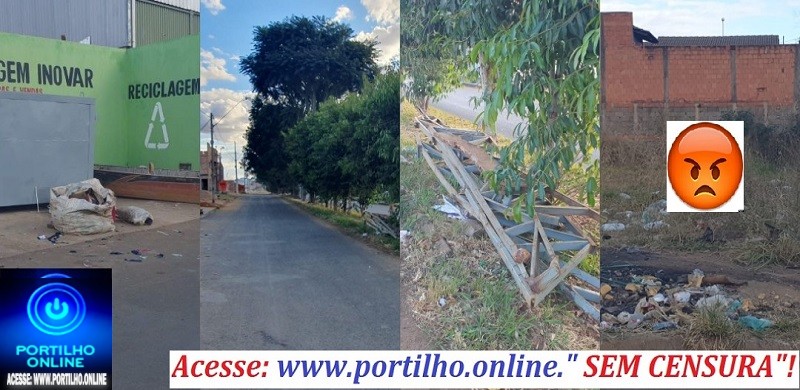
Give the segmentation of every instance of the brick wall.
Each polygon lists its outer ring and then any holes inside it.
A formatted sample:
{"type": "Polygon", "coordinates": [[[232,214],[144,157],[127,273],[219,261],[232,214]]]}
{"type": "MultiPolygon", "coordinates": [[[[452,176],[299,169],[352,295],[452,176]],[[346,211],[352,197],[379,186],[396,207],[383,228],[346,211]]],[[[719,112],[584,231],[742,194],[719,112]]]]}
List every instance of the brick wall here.
{"type": "Polygon", "coordinates": [[[769,123],[788,123],[792,118],[800,91],[798,45],[686,47],[656,47],[634,43],[632,31],[632,14],[628,12],[602,13],[601,84],[601,105],[604,130],[627,132],[663,128],[665,120],[717,120],[722,111],[734,109],[748,110],[769,123]]]}

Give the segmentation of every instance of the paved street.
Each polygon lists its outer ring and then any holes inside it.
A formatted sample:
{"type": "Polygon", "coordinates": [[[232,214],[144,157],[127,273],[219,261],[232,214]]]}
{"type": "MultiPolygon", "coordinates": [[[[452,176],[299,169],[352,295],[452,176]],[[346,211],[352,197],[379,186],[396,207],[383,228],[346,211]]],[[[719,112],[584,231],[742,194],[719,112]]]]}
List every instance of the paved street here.
{"type": "Polygon", "coordinates": [[[301,350],[328,349],[399,349],[400,300],[399,293],[399,259],[362,244],[273,195],[248,195],[203,218],[201,226],[201,338],[205,349],[278,349],[301,350]]]}
{"type": "MultiPolygon", "coordinates": [[[[470,99],[474,97],[479,98],[481,94],[481,89],[476,87],[468,86],[462,86],[448,94],[438,101],[431,103],[431,105],[459,117],[470,121],[474,121],[479,113],[483,111],[483,103],[475,109],[470,99]]],[[[498,115],[496,125],[497,133],[512,139],[514,138],[514,130],[517,124],[524,120],[518,116],[504,112],[498,115]]]]}

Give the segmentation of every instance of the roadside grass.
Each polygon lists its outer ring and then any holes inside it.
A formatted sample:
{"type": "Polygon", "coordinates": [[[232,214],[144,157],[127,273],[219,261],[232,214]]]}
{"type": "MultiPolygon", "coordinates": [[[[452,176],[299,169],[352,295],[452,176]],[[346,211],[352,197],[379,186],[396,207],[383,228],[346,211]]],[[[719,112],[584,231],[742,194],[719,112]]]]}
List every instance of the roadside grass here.
{"type": "Polygon", "coordinates": [[[625,231],[609,233],[611,239],[604,241],[604,245],[616,247],[637,246],[655,250],[692,251],[710,250],[723,252],[740,263],[756,268],[768,265],[800,265],[800,214],[796,212],[800,207],[800,172],[798,174],[800,151],[791,156],[787,154],[777,161],[766,158],[752,145],[745,143],[745,211],[737,213],[670,213],[662,218],[670,227],[648,231],[643,228],[642,214],[648,206],[666,197],[667,182],[665,164],[666,146],[662,138],[632,139],[620,136],[604,135],[601,159],[602,214],[606,222],[619,222],[626,225],[625,231]],[[714,231],[714,242],[700,241],[707,225],[714,231]]]}
{"type": "MultiPolygon", "coordinates": [[[[403,144],[403,154],[409,163],[402,163],[400,176],[401,196],[399,215],[402,229],[410,232],[410,239],[401,247],[402,269],[402,280],[406,293],[402,304],[408,305],[436,348],[473,350],[494,349],[589,349],[597,348],[598,330],[591,320],[583,316],[576,316],[573,305],[558,293],[554,293],[543,303],[532,311],[525,305],[511,277],[488,238],[483,235],[468,237],[466,224],[448,218],[431,207],[440,203],[445,192],[424,160],[415,158],[416,149],[413,145],[413,132],[418,132],[409,121],[415,114],[410,104],[404,101],[401,108],[402,130],[401,139],[411,139],[411,145],[403,144]]],[[[450,126],[466,128],[466,124],[457,122],[452,115],[433,109],[428,112],[450,126]]]]}
{"type": "Polygon", "coordinates": [[[399,240],[386,235],[376,235],[374,230],[368,226],[357,212],[346,212],[331,209],[323,205],[307,203],[297,199],[288,196],[284,198],[316,217],[329,222],[341,228],[347,234],[362,241],[366,241],[370,244],[392,254],[399,254],[400,246],[399,240]],[[366,232],[367,236],[363,236],[366,232]]]}
{"type": "Polygon", "coordinates": [[[744,343],[746,332],[738,323],[729,319],[725,311],[725,308],[721,306],[715,306],[698,310],[697,314],[691,322],[683,345],[688,349],[715,350],[731,350],[740,349],[744,343]]]}

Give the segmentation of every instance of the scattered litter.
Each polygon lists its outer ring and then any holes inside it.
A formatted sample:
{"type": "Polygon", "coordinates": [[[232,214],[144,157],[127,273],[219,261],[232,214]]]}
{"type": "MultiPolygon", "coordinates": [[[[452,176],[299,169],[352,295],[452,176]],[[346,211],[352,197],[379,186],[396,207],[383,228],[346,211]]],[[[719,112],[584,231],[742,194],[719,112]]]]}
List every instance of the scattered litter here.
{"type": "Polygon", "coordinates": [[[400,240],[403,244],[407,243],[411,236],[411,233],[407,230],[401,230],[400,233],[400,240]]]}
{"type": "Polygon", "coordinates": [[[664,330],[675,329],[678,327],[676,323],[671,321],[667,321],[665,322],[661,322],[654,324],[653,325],[653,330],[656,331],[660,331],[664,330]]]}
{"type": "Polygon", "coordinates": [[[40,234],[37,238],[39,239],[37,240],[43,240],[47,239],[47,236],[43,234],[41,236],[40,234]]]}
{"type": "Polygon", "coordinates": [[[607,223],[602,225],[601,226],[601,231],[604,232],[611,232],[622,231],[625,229],[625,225],[621,223],[607,223]]]}
{"type": "Polygon", "coordinates": [[[635,314],[630,315],[629,319],[627,323],[627,327],[630,329],[634,329],[640,326],[641,324],[644,320],[644,315],[637,313],[633,313],[635,314]]]}
{"type": "Polygon", "coordinates": [[[56,233],[48,237],[47,236],[47,240],[54,244],[56,244],[60,238],[61,238],[62,234],[61,232],[56,232],[56,233]]]}
{"type": "Polygon", "coordinates": [[[676,302],[681,303],[687,303],[689,302],[691,297],[691,293],[687,291],[681,291],[674,293],[673,296],[676,302]]]}
{"type": "Polygon", "coordinates": [[[129,262],[143,262],[143,258],[133,258],[131,259],[125,258],[124,261],[129,262]]]}
{"type": "Polygon", "coordinates": [[[656,221],[643,224],[643,228],[646,230],[655,230],[669,227],[669,225],[663,221],[659,220],[656,221]]]}
{"type": "Polygon", "coordinates": [[[130,223],[134,225],[152,225],[153,219],[150,213],[143,209],[135,206],[124,206],[116,208],[116,215],[122,220],[126,222],[130,223]]]}
{"type": "Polygon", "coordinates": [[[77,251],[75,250],[70,250],[69,253],[77,253],[77,251]]]}
{"type": "Polygon", "coordinates": [[[163,258],[165,257],[163,253],[160,253],[155,257],[159,258],[163,258]]]}
{"type": "Polygon", "coordinates": [[[688,286],[690,287],[699,288],[702,284],[704,276],[704,272],[699,269],[695,269],[692,273],[688,275],[688,286]]]}
{"type": "Polygon", "coordinates": [[[447,303],[447,301],[444,297],[440,297],[438,301],[438,303],[440,307],[444,307],[447,303]]]}
{"type": "Polygon", "coordinates": [[[183,255],[182,254],[174,253],[173,252],[172,256],[177,257],[183,257],[183,255]]]}
{"type": "Polygon", "coordinates": [[[111,255],[122,255],[123,253],[117,251],[113,251],[113,252],[108,253],[111,255]]]}
{"type": "Polygon", "coordinates": [[[700,298],[695,305],[698,309],[712,309],[716,307],[720,307],[726,309],[731,302],[729,298],[728,298],[723,295],[719,294],[714,296],[700,298]]]}
{"type": "Polygon", "coordinates": [[[757,331],[762,331],[772,326],[773,324],[771,320],[758,318],[750,315],[746,315],[748,316],[743,316],[739,318],[739,323],[744,326],[757,331]]]}
{"type": "Polygon", "coordinates": [[[663,294],[659,293],[653,296],[653,300],[658,303],[662,303],[665,302],[666,298],[663,294]]]}
{"type": "Polygon", "coordinates": [[[448,201],[446,197],[442,196],[443,204],[441,205],[434,205],[433,208],[434,209],[441,212],[445,214],[450,218],[462,220],[467,218],[463,214],[460,209],[448,201]]]}
{"type": "Polygon", "coordinates": [[[85,181],[52,188],[50,192],[50,205],[51,223],[56,230],[63,233],[82,234],[93,234],[110,232],[115,230],[112,214],[116,204],[116,199],[113,192],[103,187],[97,179],[91,179],[85,181]]]}
{"type": "Polygon", "coordinates": [[[612,287],[608,284],[604,284],[606,283],[602,284],[599,291],[601,296],[602,297],[606,296],[608,293],[612,291],[612,287]]]}
{"type": "Polygon", "coordinates": [[[642,214],[642,223],[647,224],[658,221],[666,214],[666,199],[662,199],[658,201],[653,203],[646,208],[642,214]]]}
{"type": "Polygon", "coordinates": [[[165,232],[158,230],[157,232],[163,235],[168,236],[169,236],[169,234],[165,232]]]}

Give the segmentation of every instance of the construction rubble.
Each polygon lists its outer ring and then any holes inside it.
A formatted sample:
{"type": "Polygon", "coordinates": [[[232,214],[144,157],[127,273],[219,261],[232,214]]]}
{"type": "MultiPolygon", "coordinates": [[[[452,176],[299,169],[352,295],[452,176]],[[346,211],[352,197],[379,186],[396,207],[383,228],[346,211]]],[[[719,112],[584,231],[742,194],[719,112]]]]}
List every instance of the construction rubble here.
{"type": "Polygon", "coordinates": [[[600,279],[583,271],[577,267],[589,255],[596,252],[598,246],[582,230],[577,218],[597,224],[601,218],[598,212],[553,189],[547,189],[545,200],[535,203],[533,216],[523,213],[515,218],[511,216],[511,206],[523,193],[495,193],[483,178],[482,173],[494,170],[497,166],[497,159],[486,151],[485,146],[494,144],[494,139],[482,132],[450,128],[420,110],[420,116],[416,118],[416,125],[427,139],[417,138],[417,156],[425,160],[448,195],[436,209],[454,219],[479,224],[483,233],[488,236],[511,275],[525,302],[532,307],[540,304],[551,291],[558,289],[595,321],[600,321],[600,279]]]}

